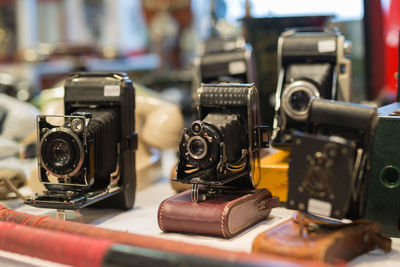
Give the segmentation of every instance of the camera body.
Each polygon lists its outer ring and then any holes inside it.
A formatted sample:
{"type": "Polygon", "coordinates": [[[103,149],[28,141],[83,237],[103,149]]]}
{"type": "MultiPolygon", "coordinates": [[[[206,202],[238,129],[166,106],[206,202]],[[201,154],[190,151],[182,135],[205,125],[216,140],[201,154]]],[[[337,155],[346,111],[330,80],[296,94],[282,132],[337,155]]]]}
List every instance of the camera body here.
{"type": "Polygon", "coordinates": [[[308,114],[310,99],[317,98],[337,100],[349,102],[352,94],[351,87],[351,60],[346,57],[350,52],[351,46],[340,33],[333,29],[323,28],[298,28],[283,32],[279,38],[278,43],[278,71],[279,75],[275,98],[275,112],[272,138],[273,146],[284,149],[290,148],[291,142],[291,136],[294,131],[305,131],[306,122],[308,114]]]}
{"type": "Polygon", "coordinates": [[[64,98],[65,116],[39,115],[37,119],[38,141],[38,157],[39,179],[46,189],[43,193],[27,200],[27,204],[39,207],[63,209],[75,209],[84,207],[104,199],[108,198],[107,202],[101,202],[102,204],[116,208],[128,209],[132,207],[135,199],[136,178],[135,167],[135,151],[137,144],[137,137],[134,119],[135,97],[133,83],[125,73],[74,73],[65,82],[65,94],[64,98]]]}
{"type": "Polygon", "coordinates": [[[400,108],[400,103],[397,102],[378,108],[378,120],[371,158],[371,170],[367,178],[366,205],[366,211],[365,218],[369,220],[381,222],[383,233],[395,237],[400,237],[400,159],[399,146],[400,116],[398,112],[400,108]]]}
{"type": "Polygon", "coordinates": [[[234,83],[251,83],[255,82],[255,77],[254,68],[252,64],[252,49],[251,45],[246,43],[243,37],[232,36],[230,37],[211,37],[204,42],[201,48],[200,55],[194,59],[194,65],[193,94],[193,99],[197,99],[197,90],[202,82],[206,84],[227,82],[234,83]]]}
{"type": "Polygon", "coordinates": [[[254,84],[219,83],[221,84],[202,84],[198,90],[199,103],[197,107],[198,115],[198,120],[194,121],[189,129],[185,129],[179,147],[179,161],[177,167],[177,181],[189,184],[201,184],[212,187],[219,187],[228,186],[236,188],[251,189],[258,183],[260,174],[260,165],[259,161],[260,147],[268,147],[269,137],[267,127],[260,126],[258,99],[258,93],[254,84]]]}
{"type": "Polygon", "coordinates": [[[314,99],[310,103],[308,132],[294,132],[293,137],[293,142],[291,151],[289,171],[289,186],[287,208],[339,219],[345,218],[354,219],[362,217],[364,213],[365,191],[365,177],[369,170],[370,154],[376,122],[376,108],[369,106],[330,100],[314,99]]]}

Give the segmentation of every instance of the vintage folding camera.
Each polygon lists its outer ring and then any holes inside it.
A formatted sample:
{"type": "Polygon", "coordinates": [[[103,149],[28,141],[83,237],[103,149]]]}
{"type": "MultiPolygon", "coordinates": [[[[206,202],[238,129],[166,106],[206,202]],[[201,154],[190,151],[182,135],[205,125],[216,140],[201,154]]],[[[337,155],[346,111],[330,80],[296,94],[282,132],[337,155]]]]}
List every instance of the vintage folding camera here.
{"type": "Polygon", "coordinates": [[[84,207],[99,201],[108,207],[127,209],[132,208],[135,197],[136,180],[135,167],[135,151],[137,144],[137,136],[135,132],[134,114],[135,98],[132,82],[125,73],[77,73],[72,75],[65,81],[65,94],[64,98],[65,116],[39,115],[37,119],[38,141],[38,157],[39,179],[46,189],[42,194],[38,194],[25,202],[31,206],[61,209],[75,209],[84,207]]]}
{"type": "Polygon", "coordinates": [[[198,90],[199,103],[197,107],[198,119],[192,123],[190,128],[185,129],[179,147],[179,162],[177,166],[177,181],[194,185],[192,200],[199,201],[198,187],[200,183],[209,188],[231,188],[250,189],[255,187],[259,180],[260,170],[259,156],[260,148],[268,146],[269,139],[268,128],[260,124],[257,88],[252,84],[219,83],[221,84],[202,84],[198,90]]]}
{"type": "Polygon", "coordinates": [[[340,219],[344,218],[353,219],[362,217],[364,212],[364,197],[365,177],[369,171],[370,153],[376,122],[376,108],[369,106],[330,100],[314,99],[311,103],[309,113],[309,132],[294,132],[293,137],[293,142],[291,151],[289,171],[289,186],[287,208],[294,209],[318,215],[340,219]]]}
{"type": "Polygon", "coordinates": [[[243,37],[232,36],[230,37],[211,37],[205,41],[201,48],[200,54],[194,61],[194,70],[193,89],[194,99],[197,99],[197,90],[201,83],[218,83],[222,82],[245,83],[251,83],[255,82],[255,75],[252,63],[252,47],[248,44],[246,44],[243,37]]]}
{"type": "Polygon", "coordinates": [[[279,74],[275,100],[275,113],[273,125],[272,145],[279,148],[286,149],[290,148],[291,142],[291,136],[294,131],[304,131],[306,123],[309,107],[309,102],[312,97],[317,98],[337,100],[349,102],[352,94],[351,87],[351,60],[346,57],[350,52],[351,44],[339,32],[333,29],[323,28],[307,28],[294,29],[283,32],[279,38],[278,43],[278,68],[279,74]]]}

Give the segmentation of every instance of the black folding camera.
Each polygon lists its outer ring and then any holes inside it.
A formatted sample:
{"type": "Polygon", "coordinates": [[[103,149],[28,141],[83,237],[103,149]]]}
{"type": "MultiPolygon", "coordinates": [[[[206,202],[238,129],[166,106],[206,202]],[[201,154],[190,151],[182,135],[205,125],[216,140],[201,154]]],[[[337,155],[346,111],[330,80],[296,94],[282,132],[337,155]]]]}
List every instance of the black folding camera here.
{"type": "Polygon", "coordinates": [[[316,99],[311,102],[309,113],[309,132],[294,132],[293,137],[293,142],[291,151],[289,171],[289,186],[287,208],[338,219],[345,218],[351,219],[360,218],[364,212],[364,197],[365,177],[369,169],[370,152],[377,119],[376,108],[364,105],[328,100],[316,99]]]}
{"type": "Polygon", "coordinates": [[[116,208],[130,209],[134,203],[136,183],[135,162],[135,151],[137,144],[137,138],[134,119],[135,97],[132,82],[125,73],[77,73],[72,75],[65,81],[65,95],[64,100],[65,116],[39,115],[37,120],[38,138],[38,156],[39,178],[47,190],[41,194],[27,200],[26,203],[33,206],[62,209],[75,209],[84,207],[104,199],[109,198],[104,204],[116,208]]]}
{"type": "Polygon", "coordinates": [[[284,149],[290,147],[291,143],[291,136],[294,131],[304,131],[309,108],[309,102],[312,97],[317,98],[339,100],[347,102],[351,101],[351,60],[345,56],[350,53],[351,47],[351,43],[347,42],[341,34],[335,30],[324,28],[299,28],[286,31],[282,33],[278,41],[278,70],[279,74],[275,100],[275,112],[272,138],[273,146],[284,149]]]}
{"type": "Polygon", "coordinates": [[[251,83],[255,82],[255,78],[254,69],[252,65],[252,47],[248,44],[246,44],[243,37],[231,36],[233,37],[213,37],[206,40],[203,45],[199,56],[194,61],[194,72],[193,89],[194,99],[198,99],[196,93],[200,83],[219,83],[223,82],[240,83],[251,83]]]}
{"type": "MultiPolygon", "coordinates": [[[[198,119],[192,123],[191,127],[185,130],[179,146],[179,162],[177,168],[177,181],[194,185],[196,191],[200,183],[209,187],[229,187],[247,189],[255,187],[259,180],[260,170],[259,155],[261,147],[267,147],[269,141],[268,128],[260,125],[257,87],[251,84],[220,83],[222,84],[202,84],[198,90],[199,99],[198,112],[198,119]]],[[[197,191],[192,197],[195,201],[199,200],[197,191]]]]}

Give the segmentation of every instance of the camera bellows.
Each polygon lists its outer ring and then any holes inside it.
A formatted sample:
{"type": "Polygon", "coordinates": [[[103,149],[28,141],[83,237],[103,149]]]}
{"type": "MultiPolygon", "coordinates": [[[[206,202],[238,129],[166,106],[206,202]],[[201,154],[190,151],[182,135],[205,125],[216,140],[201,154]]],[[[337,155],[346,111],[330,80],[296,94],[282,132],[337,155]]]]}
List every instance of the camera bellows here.
{"type": "Polygon", "coordinates": [[[119,129],[119,117],[115,111],[111,109],[105,109],[101,110],[97,109],[80,109],[76,112],[83,112],[92,114],[92,117],[87,127],[87,134],[89,150],[90,155],[88,160],[94,161],[95,176],[97,181],[93,186],[103,186],[109,182],[109,175],[115,170],[118,156],[117,146],[116,144],[120,142],[119,137],[120,136],[119,129]],[[91,154],[91,149],[93,149],[93,154],[91,154]]]}
{"type": "Polygon", "coordinates": [[[231,145],[226,146],[226,154],[227,162],[233,163],[239,160],[242,154],[242,147],[246,147],[248,142],[246,139],[247,131],[245,134],[244,131],[247,130],[245,126],[246,120],[239,113],[234,113],[226,111],[225,112],[211,113],[208,114],[203,121],[212,125],[218,129],[222,136],[222,140],[231,145]]]}

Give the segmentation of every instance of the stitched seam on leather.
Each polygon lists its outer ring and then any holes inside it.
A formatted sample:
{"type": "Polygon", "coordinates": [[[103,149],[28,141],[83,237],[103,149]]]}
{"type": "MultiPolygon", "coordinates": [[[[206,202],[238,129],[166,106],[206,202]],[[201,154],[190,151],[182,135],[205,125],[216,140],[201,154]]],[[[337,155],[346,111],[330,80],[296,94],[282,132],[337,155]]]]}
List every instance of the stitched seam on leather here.
{"type": "Polygon", "coordinates": [[[159,215],[159,219],[160,225],[159,225],[161,229],[161,230],[165,232],[165,228],[163,224],[163,220],[162,217],[163,219],[162,215],[164,207],[166,203],[166,201],[163,201],[163,202],[160,209],[159,215]]]}
{"type": "MultiPolygon", "coordinates": [[[[231,206],[235,205],[233,204],[238,204],[242,203],[246,201],[247,196],[244,196],[240,198],[239,197],[238,201],[233,201],[227,204],[224,208],[221,218],[221,230],[222,234],[225,238],[228,237],[225,232],[224,221],[225,221],[225,217],[227,214],[231,206]],[[240,199],[243,198],[244,198],[244,200],[240,199]]],[[[232,234],[229,233],[231,237],[232,234]]]]}
{"type": "Polygon", "coordinates": [[[224,226],[225,216],[228,211],[230,206],[231,206],[232,203],[228,203],[224,208],[224,209],[221,216],[221,230],[223,237],[227,237],[226,235],[224,226]]]}

